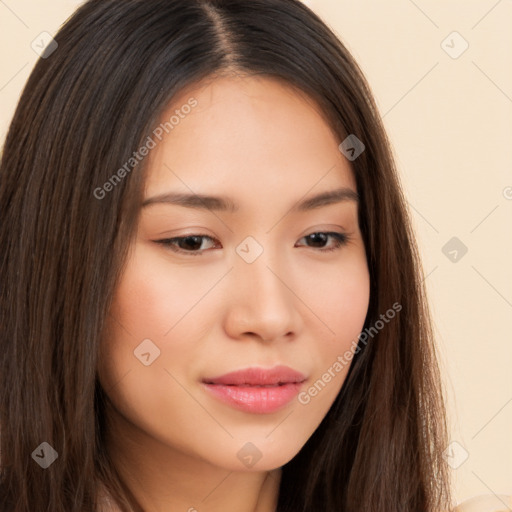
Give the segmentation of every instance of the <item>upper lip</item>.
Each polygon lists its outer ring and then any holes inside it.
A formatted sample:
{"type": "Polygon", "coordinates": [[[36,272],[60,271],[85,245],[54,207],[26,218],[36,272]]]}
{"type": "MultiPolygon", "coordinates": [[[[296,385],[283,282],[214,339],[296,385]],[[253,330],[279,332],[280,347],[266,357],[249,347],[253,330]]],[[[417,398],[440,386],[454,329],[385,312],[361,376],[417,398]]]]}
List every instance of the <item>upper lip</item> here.
{"type": "Polygon", "coordinates": [[[236,385],[273,385],[291,383],[300,383],[307,379],[303,374],[287,366],[279,365],[269,369],[258,367],[252,367],[235,371],[216,377],[203,379],[203,382],[209,384],[236,385]]]}

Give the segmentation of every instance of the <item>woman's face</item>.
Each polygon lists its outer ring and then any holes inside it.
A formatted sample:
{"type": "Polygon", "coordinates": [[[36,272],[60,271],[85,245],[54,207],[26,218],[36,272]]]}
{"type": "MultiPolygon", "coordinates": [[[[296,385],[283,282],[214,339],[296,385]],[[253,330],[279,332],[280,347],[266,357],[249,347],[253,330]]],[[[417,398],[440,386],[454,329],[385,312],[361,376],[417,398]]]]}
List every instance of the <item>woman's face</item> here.
{"type": "Polygon", "coordinates": [[[338,148],[341,141],[331,131],[311,100],[280,82],[266,78],[221,78],[183,90],[162,118],[162,124],[175,116],[165,129],[155,130],[149,143],[148,173],[137,233],[115,295],[102,345],[99,379],[114,405],[117,429],[145,444],[158,455],[178,454],[234,471],[267,470],[281,466],[294,457],[319,425],[341,389],[349,368],[344,352],[352,350],[363,327],[369,301],[369,273],[357,216],[356,183],[348,162],[338,148]],[[207,385],[203,382],[248,367],[268,369],[283,364],[303,375],[303,383],[268,387],[207,385]],[[344,191],[337,200],[306,202],[316,195],[340,190],[344,191]],[[237,209],[221,208],[221,200],[196,200],[199,195],[222,197],[237,209]],[[183,194],[181,201],[172,202],[174,194],[183,194]]]}

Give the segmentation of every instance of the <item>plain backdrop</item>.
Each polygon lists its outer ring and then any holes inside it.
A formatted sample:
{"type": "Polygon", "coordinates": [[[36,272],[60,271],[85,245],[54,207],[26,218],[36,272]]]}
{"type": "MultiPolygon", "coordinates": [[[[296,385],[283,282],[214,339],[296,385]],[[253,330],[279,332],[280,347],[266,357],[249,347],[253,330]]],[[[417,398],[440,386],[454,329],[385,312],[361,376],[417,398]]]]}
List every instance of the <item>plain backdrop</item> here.
{"type": "MultiPolygon", "coordinates": [[[[352,53],[368,79],[390,137],[413,218],[421,252],[448,401],[451,441],[445,455],[453,468],[455,496],[458,502],[482,494],[512,494],[512,221],[512,0],[436,1],[389,0],[385,1],[304,0],[336,33],[352,53]]],[[[53,35],[81,2],[66,0],[0,0],[0,140],[2,144],[23,86],[38,57],[31,45],[43,31],[53,35]]]]}

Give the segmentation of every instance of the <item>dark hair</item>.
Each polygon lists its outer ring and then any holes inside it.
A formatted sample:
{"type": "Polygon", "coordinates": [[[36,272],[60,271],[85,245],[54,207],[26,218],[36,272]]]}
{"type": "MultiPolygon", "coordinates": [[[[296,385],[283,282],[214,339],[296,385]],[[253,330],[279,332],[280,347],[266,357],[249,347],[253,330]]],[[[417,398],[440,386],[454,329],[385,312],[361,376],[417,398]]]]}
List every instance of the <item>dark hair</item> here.
{"type": "Polygon", "coordinates": [[[142,161],[101,200],[93,194],[148,138],[169,102],[183,88],[198,81],[232,73],[272,77],[291,84],[317,102],[340,142],[353,133],[365,144],[365,151],[351,163],[360,197],[358,214],[369,266],[371,289],[365,330],[370,329],[393,304],[401,306],[395,318],[369,340],[361,340],[340,393],[316,431],[291,461],[283,466],[277,512],[351,512],[370,511],[437,512],[449,508],[449,476],[442,454],[448,438],[441,382],[419,258],[390,146],[369,86],[348,50],[318,16],[297,0],[91,0],[80,7],[55,36],[59,48],[38,61],[24,89],[6,139],[0,169],[0,209],[1,349],[0,354],[1,453],[0,510],[12,512],[74,512],[95,510],[98,486],[104,484],[123,510],[142,510],[102,447],[106,430],[104,411],[107,398],[97,379],[99,343],[138,217],[146,162],[142,161]],[[30,456],[44,440],[57,450],[59,462],[42,471],[30,456]]]}

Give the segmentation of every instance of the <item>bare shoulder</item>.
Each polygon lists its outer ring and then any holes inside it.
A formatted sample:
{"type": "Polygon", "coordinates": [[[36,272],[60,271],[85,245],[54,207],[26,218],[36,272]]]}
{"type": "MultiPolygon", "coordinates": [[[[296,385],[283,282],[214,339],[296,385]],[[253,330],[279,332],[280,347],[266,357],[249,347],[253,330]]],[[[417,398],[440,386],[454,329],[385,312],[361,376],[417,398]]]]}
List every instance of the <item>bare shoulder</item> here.
{"type": "Polygon", "coordinates": [[[509,512],[512,508],[512,495],[481,495],[465,500],[449,512],[509,512]]]}

